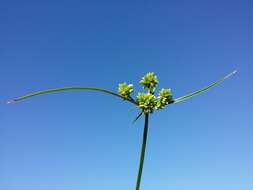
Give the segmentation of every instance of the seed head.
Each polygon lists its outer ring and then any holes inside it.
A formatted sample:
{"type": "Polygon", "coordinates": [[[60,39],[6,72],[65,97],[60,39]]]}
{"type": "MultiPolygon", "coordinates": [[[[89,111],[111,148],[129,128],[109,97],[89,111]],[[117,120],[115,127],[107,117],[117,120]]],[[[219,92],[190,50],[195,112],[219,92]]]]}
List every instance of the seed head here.
{"type": "Polygon", "coordinates": [[[154,92],[156,87],[158,83],[158,81],[157,76],[152,72],[147,73],[145,76],[144,76],[140,82],[140,84],[142,84],[144,88],[145,89],[149,91],[151,93],[153,93],[154,92]]]}
{"type": "Polygon", "coordinates": [[[125,98],[129,98],[131,93],[133,92],[133,86],[132,84],[128,84],[124,82],[124,83],[119,84],[118,89],[119,94],[125,98]]]}
{"type": "Polygon", "coordinates": [[[136,101],[138,105],[138,107],[142,109],[144,113],[152,113],[155,108],[157,104],[157,99],[153,94],[149,93],[139,93],[137,97],[137,100],[136,101]]]}
{"type": "Polygon", "coordinates": [[[156,109],[161,109],[163,108],[172,101],[172,96],[171,89],[164,89],[164,88],[160,90],[158,99],[156,109]]]}

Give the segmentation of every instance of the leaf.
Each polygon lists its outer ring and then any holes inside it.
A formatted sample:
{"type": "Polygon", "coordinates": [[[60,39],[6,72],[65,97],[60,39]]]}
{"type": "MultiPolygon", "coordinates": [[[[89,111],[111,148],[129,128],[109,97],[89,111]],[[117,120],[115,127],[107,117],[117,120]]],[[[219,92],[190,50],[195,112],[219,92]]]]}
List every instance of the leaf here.
{"type": "Polygon", "coordinates": [[[23,100],[36,96],[49,93],[57,92],[61,91],[74,90],[84,90],[99,91],[105,93],[121,98],[130,102],[134,104],[136,104],[136,102],[135,101],[131,99],[127,99],[122,96],[118,94],[101,88],[85,87],[63,87],[63,88],[47,89],[49,90],[40,91],[33,93],[28,94],[24,96],[19,97],[9,101],[6,103],[11,103],[23,100]]]}
{"type": "Polygon", "coordinates": [[[224,81],[229,78],[237,72],[236,70],[231,73],[222,78],[207,86],[201,89],[194,92],[178,98],[174,99],[174,102],[172,103],[177,103],[193,97],[202,93],[212,88],[213,87],[218,85],[224,81]]]}
{"type": "Polygon", "coordinates": [[[142,110],[138,115],[133,121],[132,124],[133,124],[142,116],[143,112],[142,110]]]}

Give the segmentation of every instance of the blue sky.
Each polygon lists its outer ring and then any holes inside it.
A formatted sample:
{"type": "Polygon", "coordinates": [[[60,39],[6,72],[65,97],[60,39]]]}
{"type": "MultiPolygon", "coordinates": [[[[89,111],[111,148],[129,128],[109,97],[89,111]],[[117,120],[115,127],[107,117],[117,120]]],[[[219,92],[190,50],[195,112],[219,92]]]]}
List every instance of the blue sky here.
{"type": "Polygon", "coordinates": [[[252,2],[244,0],[238,1],[180,1],[97,1],[12,1],[0,2],[0,101],[0,190],[72,190],[91,189],[125,190],[134,189],[137,172],[143,125],[143,120],[139,120],[133,127],[131,122],[137,113],[136,109],[129,111],[134,107],[119,99],[102,94],[91,92],[70,92],[46,95],[9,105],[4,104],[6,100],[34,91],[63,86],[94,86],[116,91],[118,83],[125,81],[134,83],[136,92],[142,89],[137,82],[146,72],[153,71],[159,76],[159,88],[166,87],[172,88],[175,98],[204,86],[237,68],[237,75],[209,92],[182,103],[170,106],[158,113],[151,116],[150,127],[143,178],[141,188],[147,190],[163,190],[167,189],[180,190],[252,190],[253,165],[252,138],[253,130],[252,75],[253,47],[252,2]]]}

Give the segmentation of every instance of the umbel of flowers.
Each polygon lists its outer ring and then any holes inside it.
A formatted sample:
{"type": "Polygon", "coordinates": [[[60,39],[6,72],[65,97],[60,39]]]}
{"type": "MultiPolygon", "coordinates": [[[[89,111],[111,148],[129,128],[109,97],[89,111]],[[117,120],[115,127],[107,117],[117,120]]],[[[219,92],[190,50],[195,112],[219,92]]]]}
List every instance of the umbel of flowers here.
{"type": "MultiPolygon", "coordinates": [[[[135,101],[137,105],[140,109],[142,109],[143,113],[147,114],[149,113],[153,113],[154,110],[162,109],[167,105],[171,103],[173,103],[173,99],[171,91],[171,89],[168,89],[162,88],[159,93],[157,97],[155,94],[155,91],[158,84],[159,83],[157,77],[153,72],[148,72],[142,79],[139,83],[141,84],[146,91],[145,93],[138,93],[138,94],[135,101]]],[[[128,84],[124,82],[124,83],[119,84],[118,91],[120,95],[127,99],[134,99],[130,96],[134,91],[133,86],[132,84],[128,84]]]]}

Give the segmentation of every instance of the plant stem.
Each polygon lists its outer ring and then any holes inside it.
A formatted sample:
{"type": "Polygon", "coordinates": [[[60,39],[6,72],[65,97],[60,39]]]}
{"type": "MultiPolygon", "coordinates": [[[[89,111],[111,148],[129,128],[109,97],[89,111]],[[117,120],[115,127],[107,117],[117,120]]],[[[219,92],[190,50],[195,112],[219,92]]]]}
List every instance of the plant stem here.
{"type": "Polygon", "coordinates": [[[140,188],[142,173],[144,163],[145,153],[147,138],[148,132],[148,128],[149,114],[145,114],[145,120],[144,127],[143,138],[141,152],[139,167],[137,180],[136,185],[136,186],[135,190],[139,190],[140,188]]]}

